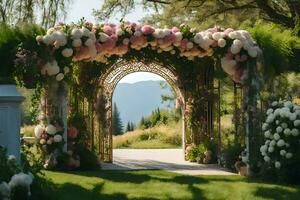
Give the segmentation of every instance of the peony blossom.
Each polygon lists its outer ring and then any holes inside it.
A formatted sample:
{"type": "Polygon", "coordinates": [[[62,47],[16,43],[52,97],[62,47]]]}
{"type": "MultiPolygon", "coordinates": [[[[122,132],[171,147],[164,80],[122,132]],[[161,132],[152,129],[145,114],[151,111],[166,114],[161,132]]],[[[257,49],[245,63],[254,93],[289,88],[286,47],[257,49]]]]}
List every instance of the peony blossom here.
{"type": "Polygon", "coordinates": [[[40,139],[43,133],[44,133],[44,129],[41,125],[37,125],[34,130],[35,136],[36,138],[40,139]]]}

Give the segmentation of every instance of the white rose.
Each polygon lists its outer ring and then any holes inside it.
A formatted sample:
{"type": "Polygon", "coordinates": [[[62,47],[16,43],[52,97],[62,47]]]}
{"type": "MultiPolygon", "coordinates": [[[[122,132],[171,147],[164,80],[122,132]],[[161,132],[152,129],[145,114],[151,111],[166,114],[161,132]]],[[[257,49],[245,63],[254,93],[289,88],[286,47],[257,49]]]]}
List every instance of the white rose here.
{"type": "Polygon", "coordinates": [[[249,56],[253,57],[253,58],[257,57],[258,52],[257,51],[255,48],[252,47],[248,49],[248,52],[249,56]]]}
{"type": "Polygon", "coordinates": [[[54,39],[52,35],[47,35],[43,36],[43,42],[47,45],[52,45],[54,41],[54,39]]]}
{"type": "Polygon", "coordinates": [[[50,124],[46,127],[46,132],[51,135],[53,135],[57,132],[56,127],[50,124]]]}
{"type": "Polygon", "coordinates": [[[289,128],[285,128],[287,129],[284,129],[284,134],[286,135],[290,135],[291,134],[291,130],[289,128]]]}
{"type": "Polygon", "coordinates": [[[42,134],[43,134],[44,130],[44,129],[41,125],[37,125],[34,130],[34,131],[36,138],[40,139],[42,134]]]}
{"type": "Polygon", "coordinates": [[[298,129],[293,128],[291,131],[291,134],[294,136],[298,136],[299,134],[299,133],[298,129]]]}
{"type": "Polygon", "coordinates": [[[266,162],[270,162],[270,157],[266,156],[264,156],[264,161],[266,162]]]}
{"type": "Polygon", "coordinates": [[[83,35],[84,36],[88,37],[90,32],[90,30],[84,27],[83,28],[82,26],[81,31],[83,35]]]}
{"type": "Polygon", "coordinates": [[[234,45],[241,49],[243,46],[243,44],[240,40],[236,39],[233,41],[233,45],[234,45]]]}
{"type": "Polygon", "coordinates": [[[107,41],[109,37],[107,34],[103,33],[99,33],[99,40],[103,43],[107,41]]]}
{"type": "Polygon", "coordinates": [[[233,44],[230,49],[230,50],[232,54],[236,54],[240,52],[240,48],[236,45],[233,44]]]}
{"type": "Polygon", "coordinates": [[[62,141],[62,139],[63,139],[61,135],[55,135],[53,138],[54,142],[58,143],[62,141]]]}
{"type": "Polygon", "coordinates": [[[201,34],[200,33],[196,33],[194,37],[194,41],[196,44],[200,44],[203,40],[203,38],[201,34]]]}
{"type": "Polygon", "coordinates": [[[289,152],[290,153],[286,153],[285,157],[288,159],[292,158],[293,156],[293,154],[289,152]]]}
{"type": "Polygon", "coordinates": [[[271,146],[268,148],[268,152],[272,153],[273,151],[274,153],[274,148],[275,147],[271,146]]]}
{"type": "Polygon", "coordinates": [[[212,38],[217,41],[223,38],[223,34],[222,36],[221,32],[216,32],[212,34],[212,38]]]}
{"type": "Polygon", "coordinates": [[[279,169],[281,167],[281,163],[277,161],[275,163],[275,168],[279,169]]]}
{"type": "Polygon", "coordinates": [[[235,31],[233,31],[228,34],[229,38],[234,39],[238,38],[237,37],[237,32],[235,31]]]}
{"type": "Polygon", "coordinates": [[[283,147],[285,145],[285,141],[281,139],[277,142],[277,146],[279,147],[283,147]]]}
{"type": "Polygon", "coordinates": [[[218,40],[218,46],[222,48],[226,46],[226,40],[222,38],[218,40]]]}
{"type": "Polygon", "coordinates": [[[266,145],[270,144],[271,141],[270,140],[266,140],[265,143],[266,145]]]}
{"type": "Polygon", "coordinates": [[[59,66],[58,66],[56,61],[54,61],[52,62],[47,64],[46,69],[47,74],[50,76],[52,76],[58,74],[60,70],[59,66]]]}
{"type": "Polygon", "coordinates": [[[94,44],[93,40],[89,38],[89,40],[88,38],[85,42],[85,46],[91,47],[90,46],[94,45],[94,44]]]}
{"type": "Polygon", "coordinates": [[[280,150],[280,154],[281,156],[285,156],[286,155],[286,151],[284,150],[280,150]]]}
{"type": "Polygon", "coordinates": [[[82,31],[77,28],[74,28],[71,32],[71,38],[74,39],[80,39],[82,36],[82,31]]]}
{"type": "Polygon", "coordinates": [[[83,44],[82,43],[81,39],[74,39],[72,42],[73,47],[79,47],[83,44]]]}
{"type": "Polygon", "coordinates": [[[279,125],[280,122],[281,121],[277,120],[275,121],[276,125],[279,125]]]}
{"type": "Polygon", "coordinates": [[[59,81],[63,80],[64,76],[64,74],[62,73],[60,73],[56,75],[56,80],[59,81]]]}
{"type": "Polygon", "coordinates": [[[296,127],[300,125],[300,120],[295,120],[294,123],[295,128],[296,127]]]}
{"type": "Polygon", "coordinates": [[[280,139],[280,135],[277,133],[276,133],[273,135],[274,139],[275,140],[279,140],[280,139]]]}
{"type": "Polygon", "coordinates": [[[73,49],[69,48],[65,48],[64,50],[63,48],[62,55],[65,57],[71,57],[73,54],[73,49]]]}

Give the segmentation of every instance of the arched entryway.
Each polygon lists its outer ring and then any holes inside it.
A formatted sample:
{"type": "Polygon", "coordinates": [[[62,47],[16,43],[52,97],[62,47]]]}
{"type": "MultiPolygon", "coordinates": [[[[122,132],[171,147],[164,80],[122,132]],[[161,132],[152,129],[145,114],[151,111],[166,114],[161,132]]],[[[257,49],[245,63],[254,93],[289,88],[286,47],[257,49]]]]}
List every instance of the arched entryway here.
{"type": "Polygon", "coordinates": [[[99,153],[101,157],[101,159],[107,162],[112,162],[113,158],[112,131],[112,101],[113,93],[117,85],[121,79],[130,74],[137,72],[149,72],[160,76],[165,79],[175,92],[177,98],[177,102],[180,106],[182,114],[182,144],[183,152],[182,156],[184,156],[184,152],[186,145],[186,131],[185,126],[186,122],[184,113],[185,111],[185,98],[183,89],[182,89],[180,81],[177,76],[173,67],[169,65],[164,67],[161,63],[151,62],[148,63],[140,61],[123,61],[121,60],[110,67],[100,78],[99,85],[101,86],[98,92],[97,106],[101,106],[100,102],[105,101],[104,110],[102,106],[102,111],[106,111],[104,123],[103,120],[103,113],[104,112],[97,114],[102,116],[97,122],[101,131],[99,131],[100,135],[99,153]]]}

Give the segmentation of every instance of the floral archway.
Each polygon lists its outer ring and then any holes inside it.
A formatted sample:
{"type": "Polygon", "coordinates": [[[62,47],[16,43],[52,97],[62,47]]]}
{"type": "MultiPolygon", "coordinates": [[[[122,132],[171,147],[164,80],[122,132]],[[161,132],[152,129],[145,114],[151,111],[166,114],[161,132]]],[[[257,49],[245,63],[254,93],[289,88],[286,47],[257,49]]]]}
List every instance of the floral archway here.
{"type": "MultiPolygon", "coordinates": [[[[84,21],[72,25],[61,24],[49,29],[46,34],[36,37],[37,45],[29,49],[20,51],[18,55],[24,55],[28,57],[27,61],[33,63],[36,70],[35,76],[39,91],[42,95],[40,106],[39,120],[41,124],[35,133],[39,139],[43,139],[40,145],[47,146],[47,140],[42,137],[53,138],[58,143],[63,144],[67,139],[67,114],[74,110],[72,100],[76,91],[81,90],[92,118],[96,113],[99,120],[104,120],[105,108],[96,112],[94,108],[96,102],[105,102],[105,98],[99,96],[99,89],[105,91],[105,85],[99,85],[99,78],[112,68],[121,59],[125,61],[137,60],[145,63],[158,62],[164,67],[172,65],[185,94],[186,106],[185,113],[189,122],[188,125],[195,142],[198,143],[206,137],[211,137],[212,128],[213,86],[214,78],[221,74],[227,74],[234,81],[244,86],[246,92],[245,96],[244,107],[246,111],[246,125],[248,154],[251,166],[252,151],[255,141],[255,133],[258,123],[255,119],[257,101],[259,94],[258,67],[261,51],[247,31],[242,30],[224,29],[217,27],[200,32],[186,25],[170,28],[157,28],[147,25],[138,25],[134,23],[123,22],[118,25],[108,23],[96,25],[84,21]],[[67,103],[69,99],[69,112],[67,103]],[[68,87],[72,92],[68,93],[68,87]]],[[[61,150],[56,149],[62,147],[57,144],[57,148],[45,148],[50,156],[54,153],[58,155],[61,150]]],[[[26,72],[23,67],[21,72],[17,73],[19,80],[27,84],[25,80],[26,72]]]]}

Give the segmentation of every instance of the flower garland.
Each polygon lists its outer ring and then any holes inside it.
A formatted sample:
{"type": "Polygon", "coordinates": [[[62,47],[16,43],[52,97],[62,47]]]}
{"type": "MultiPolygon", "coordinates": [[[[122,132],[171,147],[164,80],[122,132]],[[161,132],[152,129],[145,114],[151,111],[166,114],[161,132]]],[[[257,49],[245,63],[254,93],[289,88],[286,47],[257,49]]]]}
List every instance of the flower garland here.
{"type": "Polygon", "coordinates": [[[61,24],[49,29],[46,35],[42,36],[37,36],[36,39],[39,45],[44,45],[52,59],[43,65],[41,69],[41,74],[47,76],[55,76],[57,81],[63,80],[70,70],[67,66],[59,66],[57,60],[61,57],[66,60],[71,61],[97,61],[103,63],[107,63],[109,58],[113,56],[122,56],[126,54],[131,50],[140,50],[148,48],[159,53],[166,52],[190,60],[214,55],[221,58],[221,66],[226,73],[236,82],[243,82],[247,77],[246,71],[242,66],[243,63],[252,58],[256,58],[262,52],[247,31],[243,30],[236,31],[230,28],[226,29],[214,28],[199,32],[183,24],[179,28],[175,27],[168,29],[155,28],[149,25],[139,25],[135,23],[123,22],[119,25],[108,23],[96,25],[86,22],[68,25],[61,24]]]}
{"type": "Polygon", "coordinates": [[[291,159],[295,156],[296,152],[299,147],[300,135],[299,133],[300,129],[300,106],[294,104],[290,101],[273,101],[271,107],[267,111],[267,117],[265,122],[262,127],[262,129],[264,132],[265,144],[261,146],[260,151],[263,157],[264,161],[268,163],[272,163],[273,167],[278,168],[276,169],[282,168],[283,165],[291,161],[291,159]]]}

